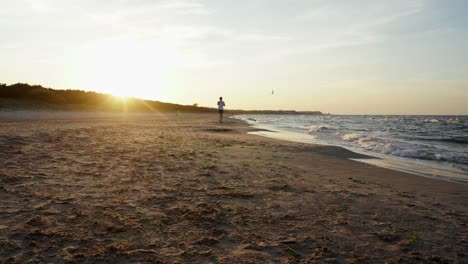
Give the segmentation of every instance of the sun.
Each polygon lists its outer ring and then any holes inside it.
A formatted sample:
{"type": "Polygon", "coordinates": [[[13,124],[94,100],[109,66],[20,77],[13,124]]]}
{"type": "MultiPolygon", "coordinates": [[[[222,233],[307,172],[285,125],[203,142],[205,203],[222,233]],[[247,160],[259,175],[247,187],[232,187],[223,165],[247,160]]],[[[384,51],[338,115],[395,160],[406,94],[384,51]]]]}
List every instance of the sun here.
{"type": "Polygon", "coordinates": [[[118,37],[100,41],[86,47],[83,53],[81,74],[80,79],[82,87],[86,87],[88,89],[120,96],[136,97],[150,99],[156,99],[161,96],[161,87],[164,81],[165,74],[176,64],[179,57],[176,47],[170,43],[139,41],[133,38],[118,37]]]}

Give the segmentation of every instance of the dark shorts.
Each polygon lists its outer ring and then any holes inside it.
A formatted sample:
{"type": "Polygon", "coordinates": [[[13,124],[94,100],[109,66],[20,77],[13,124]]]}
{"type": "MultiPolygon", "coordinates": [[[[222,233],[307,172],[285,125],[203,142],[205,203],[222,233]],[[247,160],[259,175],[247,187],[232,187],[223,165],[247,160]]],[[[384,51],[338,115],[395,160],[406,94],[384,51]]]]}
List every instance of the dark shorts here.
{"type": "Polygon", "coordinates": [[[219,112],[219,114],[223,114],[224,110],[218,110],[219,112]]]}

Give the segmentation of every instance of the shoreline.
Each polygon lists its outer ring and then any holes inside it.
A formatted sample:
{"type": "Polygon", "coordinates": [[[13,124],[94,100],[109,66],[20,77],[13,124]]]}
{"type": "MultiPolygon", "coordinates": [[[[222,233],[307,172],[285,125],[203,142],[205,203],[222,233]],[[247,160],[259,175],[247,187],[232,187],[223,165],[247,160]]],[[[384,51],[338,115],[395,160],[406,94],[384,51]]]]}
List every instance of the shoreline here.
{"type": "Polygon", "coordinates": [[[228,119],[222,124],[217,123],[216,114],[160,114],[140,118],[128,117],[36,120],[0,121],[0,147],[6,151],[0,153],[0,215],[0,262],[10,263],[27,262],[197,262],[239,263],[248,262],[307,262],[330,263],[467,262],[468,256],[464,250],[468,242],[468,186],[398,172],[350,160],[358,154],[335,147],[291,142],[247,134],[255,129],[243,121],[228,119]]]}
{"type": "Polygon", "coordinates": [[[387,170],[406,175],[410,175],[412,177],[416,177],[424,179],[429,179],[435,181],[440,181],[467,186],[468,186],[468,182],[453,180],[422,175],[405,171],[377,165],[377,164],[366,162],[366,160],[381,160],[381,158],[356,152],[340,146],[306,142],[290,140],[284,138],[267,136],[268,135],[257,133],[258,132],[263,132],[280,133],[279,132],[263,128],[256,127],[245,120],[238,119],[233,117],[229,117],[232,119],[243,123],[248,126],[253,130],[246,132],[247,134],[269,139],[272,140],[277,140],[292,143],[302,144],[333,149],[333,157],[338,158],[342,158],[347,159],[351,161],[381,169],[387,170]]]}
{"type": "MultiPolygon", "coordinates": [[[[343,149],[363,156],[363,158],[355,158],[356,161],[373,165],[379,167],[428,178],[468,185],[468,181],[467,174],[460,169],[453,168],[449,169],[440,165],[433,164],[432,161],[417,159],[413,159],[406,157],[392,156],[392,155],[363,150],[356,148],[325,142],[317,142],[313,136],[296,131],[290,131],[285,129],[281,129],[270,125],[259,125],[249,120],[241,119],[233,115],[231,118],[244,121],[251,126],[262,130],[258,132],[252,132],[252,134],[269,138],[301,143],[308,144],[330,146],[338,147],[343,149]]],[[[448,164],[444,166],[449,166],[448,164]]]]}

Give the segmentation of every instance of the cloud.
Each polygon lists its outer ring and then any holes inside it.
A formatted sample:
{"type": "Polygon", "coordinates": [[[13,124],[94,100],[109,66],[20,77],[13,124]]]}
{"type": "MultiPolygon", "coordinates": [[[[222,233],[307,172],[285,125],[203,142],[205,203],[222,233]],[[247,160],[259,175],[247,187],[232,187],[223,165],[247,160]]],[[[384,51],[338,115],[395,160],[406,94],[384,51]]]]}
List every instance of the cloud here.
{"type": "Polygon", "coordinates": [[[206,5],[199,1],[169,1],[159,5],[158,8],[163,9],[175,11],[176,13],[184,15],[206,15],[210,14],[210,10],[208,9],[206,5]]]}
{"type": "Polygon", "coordinates": [[[134,24],[140,27],[142,22],[153,21],[165,22],[173,20],[176,20],[181,17],[187,18],[188,17],[193,17],[202,16],[210,14],[210,11],[204,3],[194,0],[190,1],[186,0],[175,0],[171,1],[146,1],[137,3],[128,1],[121,5],[114,5],[110,4],[107,8],[101,8],[90,14],[90,17],[97,22],[108,24],[134,24]]]}
{"type": "Polygon", "coordinates": [[[424,7],[424,0],[395,0],[390,2],[362,0],[360,1],[348,1],[337,4],[335,2],[320,6],[300,14],[295,19],[307,26],[313,40],[309,42],[313,44],[311,50],[318,49],[342,47],[347,46],[369,44],[381,41],[386,37],[381,32],[382,29],[407,17],[420,13],[424,7]]]}
{"type": "Polygon", "coordinates": [[[257,33],[245,33],[243,34],[237,34],[237,36],[233,36],[233,40],[245,42],[262,42],[281,41],[287,41],[292,39],[288,36],[269,35],[265,34],[257,33]]]}
{"type": "Polygon", "coordinates": [[[53,4],[53,1],[51,0],[26,0],[26,3],[28,3],[32,11],[36,13],[44,13],[42,14],[54,12],[56,10],[53,4]]]}
{"type": "MultiPolygon", "coordinates": [[[[211,65],[225,65],[241,61],[256,62],[267,61],[273,58],[282,59],[286,56],[335,48],[376,43],[384,40],[386,36],[378,30],[400,19],[416,14],[423,8],[423,0],[395,0],[391,2],[364,0],[332,2],[326,1],[321,4],[313,3],[314,7],[299,14],[295,19],[288,16],[267,17],[251,8],[246,19],[251,22],[243,24],[245,10],[241,8],[223,8],[217,3],[199,0],[176,0],[102,1],[82,0],[78,1],[64,0],[22,0],[37,16],[31,16],[28,30],[34,33],[39,28],[47,28],[40,34],[49,42],[57,41],[62,43],[71,38],[70,45],[78,46],[82,43],[94,42],[103,39],[123,36],[157,46],[161,43],[177,48],[182,57],[199,61],[207,60],[207,63],[195,63],[205,68],[211,65]],[[274,24],[261,23],[263,19],[274,24]],[[45,11],[47,16],[43,17],[45,11]]],[[[20,20],[17,25],[24,24],[24,19],[20,20]]],[[[14,9],[22,10],[15,5],[14,9]]],[[[299,8],[294,12],[300,12],[299,8]]]]}
{"type": "Polygon", "coordinates": [[[298,15],[297,18],[300,20],[312,22],[324,22],[326,26],[342,26],[346,27],[353,26],[365,26],[383,24],[388,23],[402,17],[408,16],[420,12],[424,7],[424,0],[396,0],[389,2],[381,1],[359,0],[361,1],[328,2],[324,5],[319,5],[298,15]]]}

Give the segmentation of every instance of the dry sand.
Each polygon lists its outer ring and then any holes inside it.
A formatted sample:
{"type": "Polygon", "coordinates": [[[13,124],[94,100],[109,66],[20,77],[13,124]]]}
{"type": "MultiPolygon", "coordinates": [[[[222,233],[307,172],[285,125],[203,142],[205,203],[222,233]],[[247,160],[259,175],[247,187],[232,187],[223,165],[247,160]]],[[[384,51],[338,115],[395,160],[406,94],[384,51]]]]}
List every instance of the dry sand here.
{"type": "Polygon", "coordinates": [[[240,121],[230,119],[222,126],[216,122],[216,115],[169,115],[157,115],[81,117],[64,115],[59,117],[28,120],[3,119],[0,123],[0,263],[85,262],[128,263],[142,262],[157,263],[410,263],[467,263],[468,233],[468,186],[425,178],[388,170],[349,160],[357,155],[339,148],[286,142],[245,134],[252,129],[240,121]]]}

